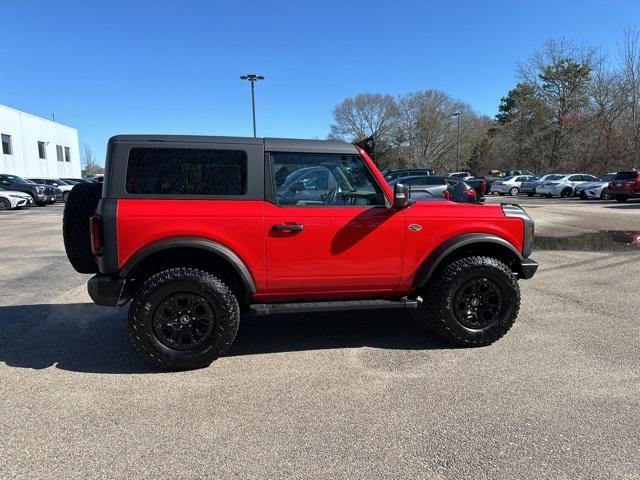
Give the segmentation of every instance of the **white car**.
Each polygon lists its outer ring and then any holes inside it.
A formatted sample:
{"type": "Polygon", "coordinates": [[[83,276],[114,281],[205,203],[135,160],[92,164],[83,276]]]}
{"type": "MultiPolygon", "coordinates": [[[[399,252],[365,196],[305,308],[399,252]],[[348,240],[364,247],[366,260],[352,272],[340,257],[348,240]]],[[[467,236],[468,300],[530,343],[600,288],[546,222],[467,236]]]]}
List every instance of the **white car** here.
{"type": "Polygon", "coordinates": [[[448,177],[453,177],[455,178],[463,181],[472,178],[472,176],[470,172],[460,171],[462,172],[453,172],[449,173],[448,177]]]}
{"type": "Polygon", "coordinates": [[[494,181],[491,185],[491,191],[497,193],[501,195],[506,195],[507,193],[513,196],[518,195],[522,182],[533,180],[535,177],[531,175],[520,175],[518,176],[513,176],[505,177],[499,180],[494,181]]]}
{"type": "Polygon", "coordinates": [[[547,180],[541,183],[541,185],[536,188],[536,193],[550,198],[556,195],[565,198],[573,197],[575,188],[580,185],[585,183],[597,181],[599,179],[593,175],[585,174],[578,174],[562,175],[558,174],[559,178],[555,178],[552,180],[547,180]]]}
{"type": "Polygon", "coordinates": [[[34,202],[32,197],[28,194],[21,192],[17,191],[7,190],[0,189],[0,210],[6,210],[18,208],[33,205],[34,202]]]}
{"type": "Polygon", "coordinates": [[[595,182],[588,182],[577,186],[574,191],[574,195],[584,199],[598,198],[604,200],[609,200],[611,197],[609,193],[609,185],[615,176],[616,172],[610,173],[603,176],[595,182]]]}

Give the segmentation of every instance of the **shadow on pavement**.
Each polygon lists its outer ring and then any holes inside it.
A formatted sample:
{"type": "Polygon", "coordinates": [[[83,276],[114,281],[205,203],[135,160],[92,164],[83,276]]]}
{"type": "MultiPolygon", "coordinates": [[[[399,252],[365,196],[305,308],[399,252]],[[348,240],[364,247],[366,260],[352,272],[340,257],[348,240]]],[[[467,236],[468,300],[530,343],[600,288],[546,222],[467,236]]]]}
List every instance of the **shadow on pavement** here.
{"type": "MultiPolygon", "coordinates": [[[[128,307],[112,308],[85,303],[81,304],[50,304],[7,306],[0,307],[0,361],[11,367],[42,369],[54,366],[60,369],[79,372],[112,374],[157,373],[156,369],[147,365],[136,353],[128,337],[126,320],[128,307]]],[[[370,347],[386,349],[438,349],[451,347],[426,333],[413,321],[409,313],[402,310],[277,315],[266,317],[243,316],[239,333],[233,346],[226,356],[236,356],[282,352],[338,348],[370,347]]]]}

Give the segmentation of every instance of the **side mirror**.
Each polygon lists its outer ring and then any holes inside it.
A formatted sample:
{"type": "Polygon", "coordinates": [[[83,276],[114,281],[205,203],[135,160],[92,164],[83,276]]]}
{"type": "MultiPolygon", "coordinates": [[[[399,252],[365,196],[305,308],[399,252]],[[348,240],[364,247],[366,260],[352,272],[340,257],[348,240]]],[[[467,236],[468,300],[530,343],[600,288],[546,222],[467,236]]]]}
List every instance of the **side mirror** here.
{"type": "Polygon", "coordinates": [[[399,183],[396,183],[394,187],[393,200],[393,207],[398,208],[404,208],[410,206],[410,186],[399,183]]]}

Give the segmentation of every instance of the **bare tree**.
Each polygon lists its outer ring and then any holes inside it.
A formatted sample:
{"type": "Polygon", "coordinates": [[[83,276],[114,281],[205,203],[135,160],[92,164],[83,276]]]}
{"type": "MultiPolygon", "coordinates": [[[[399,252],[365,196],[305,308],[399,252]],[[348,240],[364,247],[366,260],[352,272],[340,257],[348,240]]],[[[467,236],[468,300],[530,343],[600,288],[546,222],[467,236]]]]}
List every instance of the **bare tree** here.
{"type": "Polygon", "coordinates": [[[624,31],[624,41],[619,53],[626,96],[627,96],[627,104],[630,115],[631,143],[632,147],[632,157],[636,165],[640,163],[640,31],[636,29],[624,31]]]}
{"type": "Polygon", "coordinates": [[[82,170],[84,175],[94,175],[102,173],[102,168],[96,161],[93,154],[92,150],[89,146],[85,146],[81,156],[81,160],[82,170]]]}
{"type": "Polygon", "coordinates": [[[352,98],[348,98],[335,107],[333,112],[334,122],[331,126],[331,137],[352,140],[361,140],[372,135],[376,141],[387,139],[392,135],[398,118],[398,109],[396,101],[392,96],[372,93],[363,93],[352,98]]]}

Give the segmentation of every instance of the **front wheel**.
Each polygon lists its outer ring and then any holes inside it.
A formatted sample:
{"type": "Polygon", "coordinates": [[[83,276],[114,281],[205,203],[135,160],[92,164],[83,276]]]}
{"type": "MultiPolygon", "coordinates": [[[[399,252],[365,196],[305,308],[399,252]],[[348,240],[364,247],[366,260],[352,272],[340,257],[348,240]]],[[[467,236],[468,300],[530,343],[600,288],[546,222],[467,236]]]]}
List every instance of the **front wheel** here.
{"type": "Polygon", "coordinates": [[[473,347],[489,345],[505,335],[514,323],[519,311],[520,301],[520,290],[515,275],[503,262],[491,257],[474,256],[460,259],[443,268],[427,285],[421,295],[424,299],[423,307],[424,311],[423,321],[426,327],[444,339],[456,345],[473,347]]]}
{"type": "Polygon", "coordinates": [[[604,188],[601,192],[600,197],[602,200],[608,200],[611,198],[608,188],[604,188]]]}
{"type": "Polygon", "coordinates": [[[0,210],[9,210],[12,208],[11,203],[8,199],[4,198],[0,198],[0,210]]]}
{"type": "Polygon", "coordinates": [[[207,272],[190,268],[172,268],[153,275],[142,284],[135,296],[129,310],[129,334],[139,353],[147,360],[157,367],[168,370],[187,370],[207,367],[217,358],[226,352],[234,340],[239,326],[239,304],[231,290],[222,280],[207,272]]]}
{"type": "Polygon", "coordinates": [[[572,189],[570,188],[567,188],[563,189],[560,196],[563,198],[568,198],[572,196],[572,189]]]}
{"type": "Polygon", "coordinates": [[[519,189],[516,187],[512,187],[509,192],[511,196],[517,196],[519,192],[519,189]]]}

